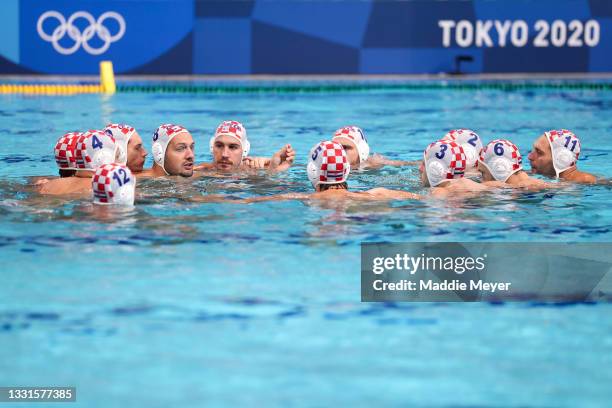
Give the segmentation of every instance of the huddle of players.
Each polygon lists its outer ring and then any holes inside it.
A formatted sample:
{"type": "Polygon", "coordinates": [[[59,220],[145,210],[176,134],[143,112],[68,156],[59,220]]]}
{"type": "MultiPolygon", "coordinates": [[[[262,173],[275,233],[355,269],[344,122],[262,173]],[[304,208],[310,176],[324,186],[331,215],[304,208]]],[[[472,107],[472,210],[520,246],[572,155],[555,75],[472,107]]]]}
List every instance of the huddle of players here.
{"type": "MultiPolygon", "coordinates": [[[[55,158],[60,171],[60,179],[39,181],[39,191],[43,194],[65,194],[92,191],[94,203],[133,205],[136,177],[180,176],[191,177],[195,173],[227,173],[265,169],[276,172],[287,170],[293,163],[296,153],[288,143],[270,157],[249,157],[250,145],[245,127],[237,121],[225,121],[218,126],[208,145],[214,160],[210,163],[194,164],[195,146],[192,135],[182,125],[162,124],[153,135],[152,151],[154,162],[152,169],[143,169],[147,154],[140,136],[132,126],[111,123],[103,130],[92,130],[84,133],[72,132],[61,137],[55,145],[55,158]]],[[[531,177],[522,169],[522,158],[516,145],[505,139],[495,140],[484,146],[476,133],[467,129],[451,130],[444,138],[429,145],[425,150],[419,169],[423,185],[431,188],[431,194],[436,197],[464,194],[505,187],[537,189],[557,186],[531,177]],[[464,176],[479,173],[482,178],[481,184],[464,176]]],[[[361,192],[349,192],[347,182],[351,168],[380,167],[386,165],[400,166],[419,163],[390,160],[378,155],[370,155],[370,148],[363,131],[355,126],[347,126],[336,131],[331,140],[318,143],[311,149],[307,167],[307,174],[315,190],[312,194],[293,193],[240,200],[246,202],[291,199],[333,199],[344,198],[374,200],[405,199],[421,199],[419,195],[405,191],[377,188],[361,192]]],[[[572,132],[565,130],[551,130],[537,139],[529,156],[533,172],[573,182],[592,183],[597,180],[594,176],[577,170],[576,163],[580,153],[580,141],[572,132]]],[[[210,197],[210,201],[224,201],[217,196],[210,197]]]]}

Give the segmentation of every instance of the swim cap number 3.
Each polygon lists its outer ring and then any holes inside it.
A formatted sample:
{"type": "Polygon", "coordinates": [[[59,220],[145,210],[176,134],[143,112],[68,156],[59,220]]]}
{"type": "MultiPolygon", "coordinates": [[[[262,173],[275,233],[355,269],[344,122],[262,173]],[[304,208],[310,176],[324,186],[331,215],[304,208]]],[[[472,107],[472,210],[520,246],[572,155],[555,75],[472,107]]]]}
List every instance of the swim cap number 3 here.
{"type": "Polygon", "coordinates": [[[446,150],[448,149],[448,145],[443,144],[443,145],[440,146],[440,148],[439,152],[435,154],[436,158],[441,159],[443,159],[445,155],[446,150]]]}

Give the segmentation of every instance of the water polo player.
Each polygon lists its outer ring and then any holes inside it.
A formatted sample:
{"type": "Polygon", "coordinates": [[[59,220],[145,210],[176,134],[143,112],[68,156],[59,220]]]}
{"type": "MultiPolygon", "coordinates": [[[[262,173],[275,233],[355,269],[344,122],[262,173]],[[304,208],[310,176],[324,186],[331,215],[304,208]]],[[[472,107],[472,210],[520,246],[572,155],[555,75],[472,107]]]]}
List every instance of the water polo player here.
{"type": "Polygon", "coordinates": [[[292,165],[295,158],[295,152],[289,143],[284,146],[270,158],[258,157],[249,157],[250,145],[248,138],[246,129],[240,122],[234,121],[224,121],[217,128],[214,135],[210,140],[209,144],[211,153],[213,157],[213,163],[203,163],[196,166],[196,170],[215,170],[226,173],[248,168],[255,169],[267,169],[275,171],[283,171],[288,169],[292,165]]]}
{"type": "Polygon", "coordinates": [[[55,158],[59,169],[68,173],[75,172],[72,176],[51,180],[40,185],[39,190],[40,194],[49,194],[54,195],[84,193],[91,189],[91,182],[92,172],[102,165],[113,163],[117,158],[117,148],[113,137],[102,131],[92,130],[84,133],[72,132],[61,137],[57,142],[55,148],[55,158]]]}
{"type": "Polygon", "coordinates": [[[136,178],[127,166],[119,164],[105,164],[96,169],[92,178],[91,183],[93,194],[93,200],[94,204],[107,205],[115,205],[132,206],[134,202],[136,178]]]}
{"type": "Polygon", "coordinates": [[[307,169],[307,176],[316,192],[310,194],[298,193],[292,193],[266,197],[261,197],[244,200],[246,202],[298,199],[333,200],[353,199],[358,200],[387,200],[420,199],[420,195],[404,191],[376,188],[361,192],[349,192],[347,181],[351,167],[347,154],[341,144],[333,141],[325,141],[316,144],[310,151],[307,169]]]}
{"type": "Polygon", "coordinates": [[[154,160],[153,166],[150,172],[153,176],[157,177],[171,175],[171,176],[192,177],[194,168],[195,146],[193,138],[189,131],[180,125],[168,124],[163,124],[158,127],[153,136],[152,152],[154,160]]]}
{"type": "Polygon", "coordinates": [[[533,189],[537,189],[554,187],[555,185],[531,177],[523,170],[522,163],[522,158],[518,147],[508,140],[502,139],[498,139],[487,144],[482,151],[478,163],[478,169],[481,173],[483,182],[498,181],[505,183],[512,187],[533,189]]]}
{"type": "Polygon", "coordinates": [[[490,186],[475,182],[464,177],[465,171],[467,164],[467,159],[463,148],[458,144],[452,141],[441,140],[430,144],[425,150],[423,161],[419,168],[422,184],[427,187],[432,187],[432,195],[438,197],[444,197],[450,195],[469,193],[489,190],[490,186]]]}
{"type": "Polygon", "coordinates": [[[532,151],[528,155],[532,172],[536,174],[541,174],[548,177],[560,179],[566,181],[578,183],[594,183],[598,180],[594,175],[577,170],[577,163],[581,148],[580,141],[576,135],[568,130],[563,129],[561,130],[553,130],[546,132],[542,135],[534,142],[532,151]]]}
{"type": "Polygon", "coordinates": [[[124,124],[109,124],[105,127],[104,131],[111,135],[115,139],[118,150],[118,154],[117,163],[125,165],[134,173],[138,173],[143,172],[144,163],[148,153],[144,147],[142,139],[134,127],[124,124]]]}
{"type": "Polygon", "coordinates": [[[408,161],[390,160],[378,154],[370,155],[370,148],[367,139],[363,130],[356,126],[346,126],[336,130],[333,136],[332,141],[340,143],[346,151],[349,162],[353,169],[373,167],[381,167],[387,165],[394,166],[413,165],[418,162],[412,161],[408,161]]]}
{"type": "Polygon", "coordinates": [[[483,145],[480,136],[475,132],[469,129],[455,129],[448,132],[442,139],[443,140],[453,141],[462,147],[466,156],[466,173],[471,173],[475,171],[478,163],[478,160],[483,149],[483,145]]]}

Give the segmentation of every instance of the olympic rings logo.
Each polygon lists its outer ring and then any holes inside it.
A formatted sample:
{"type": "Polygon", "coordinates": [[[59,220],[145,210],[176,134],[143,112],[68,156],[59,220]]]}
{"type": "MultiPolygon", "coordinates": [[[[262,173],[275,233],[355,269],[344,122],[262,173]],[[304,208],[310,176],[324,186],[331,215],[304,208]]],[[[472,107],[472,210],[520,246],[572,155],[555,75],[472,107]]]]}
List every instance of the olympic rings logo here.
{"type": "Polygon", "coordinates": [[[112,11],[104,12],[96,21],[91,14],[85,11],[78,11],[73,14],[66,20],[64,16],[57,11],[50,10],[44,13],[40,16],[37,22],[37,30],[40,37],[44,40],[52,43],[54,49],[59,53],[65,55],[70,55],[76,52],[82,44],[84,50],[91,55],[100,55],[107,51],[111,43],[115,42],[121,39],[125,33],[126,27],[126,23],[123,17],[119,13],[112,11]],[[55,19],[60,23],[50,35],[43,31],[43,24],[48,19],[55,19]],[[117,34],[111,35],[109,30],[103,24],[106,19],[113,19],[120,25],[117,34]],[[98,48],[91,47],[89,42],[95,34],[104,42],[102,46],[98,48]],[[90,24],[82,32],[73,23],[80,18],[85,20],[90,24]],[[64,47],[58,43],[67,34],[75,43],[70,47],[64,47]]]}

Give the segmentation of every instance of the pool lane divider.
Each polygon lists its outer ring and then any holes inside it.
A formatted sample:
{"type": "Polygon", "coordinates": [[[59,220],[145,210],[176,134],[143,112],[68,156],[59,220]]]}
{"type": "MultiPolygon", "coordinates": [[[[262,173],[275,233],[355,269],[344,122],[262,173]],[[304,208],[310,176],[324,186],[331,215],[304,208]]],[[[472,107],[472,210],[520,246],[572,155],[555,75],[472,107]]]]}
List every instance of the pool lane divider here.
{"type": "Polygon", "coordinates": [[[0,94],[15,94],[38,95],[63,95],[86,94],[106,94],[110,95],[116,93],[116,86],[114,76],[112,61],[102,61],[100,64],[100,83],[96,84],[72,84],[68,83],[64,84],[0,84],[0,94]]]}
{"type": "Polygon", "coordinates": [[[481,84],[441,83],[416,83],[412,84],[362,84],[332,85],[291,85],[275,86],[271,85],[265,86],[240,86],[224,85],[214,86],[180,85],[117,85],[117,93],[170,93],[209,94],[213,93],[230,94],[240,93],[244,94],[255,93],[331,93],[344,92],[408,90],[449,90],[474,91],[486,89],[508,91],[534,90],[538,89],[547,90],[612,90],[612,83],[571,83],[561,84],[539,83],[485,83],[481,84]]]}
{"type": "Polygon", "coordinates": [[[553,83],[547,82],[493,82],[475,83],[448,82],[376,83],[322,84],[313,83],[306,85],[263,85],[259,86],[219,85],[198,85],[166,84],[144,85],[140,84],[130,85],[116,85],[111,61],[101,61],[100,66],[100,84],[0,84],[0,94],[55,95],[91,94],[138,93],[174,93],[197,94],[247,94],[266,93],[270,94],[289,93],[326,93],[380,91],[409,91],[448,90],[467,91],[490,90],[513,91],[538,90],[583,90],[606,91],[612,90],[612,83],[578,82],[553,83]]]}
{"type": "Polygon", "coordinates": [[[102,89],[100,85],[92,84],[0,84],[0,94],[14,94],[37,95],[63,95],[86,94],[97,94],[102,93],[102,89]]]}

